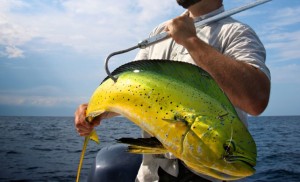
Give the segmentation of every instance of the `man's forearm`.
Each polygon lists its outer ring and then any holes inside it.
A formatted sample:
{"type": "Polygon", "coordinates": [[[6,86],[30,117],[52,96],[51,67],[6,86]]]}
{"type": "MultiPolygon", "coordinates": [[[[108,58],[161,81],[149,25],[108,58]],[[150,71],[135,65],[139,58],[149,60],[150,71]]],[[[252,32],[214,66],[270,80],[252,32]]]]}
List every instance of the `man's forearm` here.
{"type": "Polygon", "coordinates": [[[267,105],[269,98],[270,86],[270,82],[266,75],[258,69],[242,61],[238,61],[231,58],[220,53],[212,47],[207,44],[196,37],[192,37],[184,41],[183,46],[187,49],[197,65],[208,72],[212,76],[227,95],[233,104],[248,113],[253,115],[257,115],[263,112],[267,105]]]}

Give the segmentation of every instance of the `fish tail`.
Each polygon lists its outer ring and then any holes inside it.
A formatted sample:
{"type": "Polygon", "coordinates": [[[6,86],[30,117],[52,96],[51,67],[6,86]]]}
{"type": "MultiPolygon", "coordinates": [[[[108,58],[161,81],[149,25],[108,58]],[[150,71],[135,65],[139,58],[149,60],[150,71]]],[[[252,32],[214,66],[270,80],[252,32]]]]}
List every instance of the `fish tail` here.
{"type": "Polygon", "coordinates": [[[90,135],[85,137],[82,150],[79,163],[78,168],[76,180],[76,182],[79,182],[81,170],[82,166],[85,153],[87,145],[90,139],[94,141],[98,144],[99,144],[99,140],[95,130],[93,130],[90,134],[90,135]]]}

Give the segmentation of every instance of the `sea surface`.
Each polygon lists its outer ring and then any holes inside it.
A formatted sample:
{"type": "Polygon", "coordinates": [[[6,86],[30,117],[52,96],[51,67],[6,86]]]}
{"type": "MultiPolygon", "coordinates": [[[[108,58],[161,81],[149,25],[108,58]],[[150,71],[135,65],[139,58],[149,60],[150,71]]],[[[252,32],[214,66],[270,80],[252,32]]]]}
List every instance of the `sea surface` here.
{"type": "MultiPolygon", "coordinates": [[[[83,138],[78,135],[74,128],[73,117],[13,117],[0,117],[0,182],[13,181],[27,182],[34,181],[38,182],[41,181],[53,182],[60,181],[75,181],[79,159],[83,142],[83,138]]],[[[258,152],[257,172],[252,176],[241,181],[251,182],[252,181],[300,182],[300,116],[293,116],[269,117],[265,116],[263,117],[249,117],[249,129],[253,136],[257,144],[258,152]]],[[[115,139],[123,137],[138,137],[140,134],[140,129],[124,118],[118,117],[112,119],[103,121],[100,127],[96,128],[102,142],[98,145],[93,142],[89,143],[81,175],[81,181],[86,181],[90,168],[97,153],[101,148],[115,144],[115,139]]]]}

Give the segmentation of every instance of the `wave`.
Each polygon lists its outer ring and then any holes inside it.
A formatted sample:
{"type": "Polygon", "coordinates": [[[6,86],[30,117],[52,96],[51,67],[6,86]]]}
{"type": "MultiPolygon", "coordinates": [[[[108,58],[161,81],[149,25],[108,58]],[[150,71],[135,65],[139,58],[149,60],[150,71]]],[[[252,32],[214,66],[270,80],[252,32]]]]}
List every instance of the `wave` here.
{"type": "Polygon", "coordinates": [[[286,181],[288,182],[299,181],[299,179],[300,173],[298,172],[293,171],[284,169],[270,169],[256,174],[255,178],[257,179],[254,181],[260,181],[277,182],[281,182],[286,181]]]}

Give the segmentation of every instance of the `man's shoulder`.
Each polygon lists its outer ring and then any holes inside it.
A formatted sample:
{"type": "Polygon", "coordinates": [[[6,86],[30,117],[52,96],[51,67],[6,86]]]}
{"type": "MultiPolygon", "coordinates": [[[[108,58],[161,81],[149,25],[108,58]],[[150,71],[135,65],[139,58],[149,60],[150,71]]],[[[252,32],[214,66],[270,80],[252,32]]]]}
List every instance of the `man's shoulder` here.
{"type": "Polygon", "coordinates": [[[239,31],[244,31],[248,30],[253,31],[253,30],[249,25],[239,21],[231,17],[226,17],[228,18],[225,18],[221,20],[216,24],[222,28],[220,29],[226,30],[230,30],[230,29],[234,31],[234,30],[239,31]]]}
{"type": "Polygon", "coordinates": [[[168,21],[166,21],[162,23],[157,26],[152,30],[151,35],[152,36],[159,34],[163,32],[164,32],[165,26],[168,21]]]}

